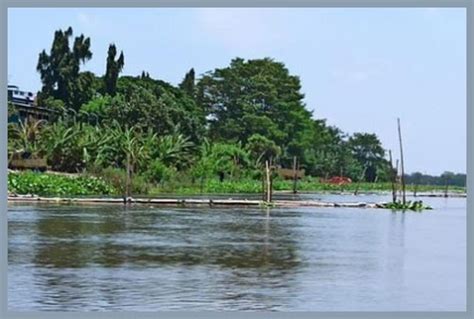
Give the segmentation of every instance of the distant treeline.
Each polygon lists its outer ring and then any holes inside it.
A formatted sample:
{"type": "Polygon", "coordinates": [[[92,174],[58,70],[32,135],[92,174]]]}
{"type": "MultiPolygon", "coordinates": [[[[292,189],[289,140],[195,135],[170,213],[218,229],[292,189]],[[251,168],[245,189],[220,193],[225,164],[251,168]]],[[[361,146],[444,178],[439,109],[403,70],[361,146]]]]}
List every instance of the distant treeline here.
{"type": "Polygon", "coordinates": [[[460,173],[456,174],[451,172],[445,172],[439,176],[435,176],[423,174],[419,172],[416,172],[408,175],[405,175],[405,179],[407,184],[430,185],[446,185],[446,182],[448,185],[464,187],[466,186],[466,174],[462,174],[460,173]]]}

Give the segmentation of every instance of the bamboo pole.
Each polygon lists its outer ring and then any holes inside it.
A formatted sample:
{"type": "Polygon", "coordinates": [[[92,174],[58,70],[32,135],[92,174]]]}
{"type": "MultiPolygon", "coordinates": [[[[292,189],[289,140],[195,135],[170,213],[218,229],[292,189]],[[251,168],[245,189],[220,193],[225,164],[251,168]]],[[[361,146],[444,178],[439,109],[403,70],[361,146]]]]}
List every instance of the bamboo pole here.
{"type": "Polygon", "coordinates": [[[130,166],[130,154],[127,154],[126,173],[126,182],[125,197],[125,201],[126,203],[131,194],[130,189],[131,180],[130,171],[131,171],[130,166]]]}
{"type": "Polygon", "coordinates": [[[273,199],[273,191],[272,193],[273,185],[273,157],[270,157],[269,167],[270,175],[270,188],[269,186],[270,192],[270,203],[273,199]]]}
{"type": "Polygon", "coordinates": [[[401,196],[400,190],[399,187],[399,159],[396,160],[395,176],[395,180],[396,194],[401,196]]]}
{"type": "Polygon", "coordinates": [[[268,159],[265,163],[266,167],[266,186],[267,184],[266,191],[266,201],[269,203],[271,200],[271,194],[270,175],[269,163],[268,159]]]}
{"type": "Polygon", "coordinates": [[[449,179],[449,178],[447,175],[445,178],[445,192],[444,197],[446,197],[447,199],[448,195],[448,191],[449,183],[448,185],[449,179]]]}
{"type": "Polygon", "coordinates": [[[392,200],[394,204],[396,201],[396,185],[395,187],[396,181],[396,172],[394,172],[392,157],[392,153],[390,149],[389,152],[390,170],[390,175],[392,190],[392,200]]]}
{"type": "Polygon", "coordinates": [[[293,172],[294,176],[293,185],[293,194],[296,194],[297,192],[297,177],[298,179],[297,172],[297,158],[295,155],[293,158],[293,172]]]}
{"type": "Polygon", "coordinates": [[[402,202],[405,206],[406,202],[406,191],[404,173],[404,161],[403,152],[402,139],[400,123],[400,119],[398,117],[397,119],[398,127],[398,131],[400,147],[400,151],[401,169],[401,174],[402,194],[402,202]]]}

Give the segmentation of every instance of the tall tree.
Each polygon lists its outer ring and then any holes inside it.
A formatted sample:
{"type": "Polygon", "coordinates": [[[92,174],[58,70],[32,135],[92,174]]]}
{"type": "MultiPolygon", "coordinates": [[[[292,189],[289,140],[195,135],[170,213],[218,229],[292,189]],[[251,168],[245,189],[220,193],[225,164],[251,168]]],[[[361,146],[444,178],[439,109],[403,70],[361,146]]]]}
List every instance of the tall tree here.
{"type": "Polygon", "coordinates": [[[110,44],[109,46],[107,60],[106,69],[106,73],[104,78],[105,84],[105,89],[107,94],[114,96],[116,92],[117,84],[117,80],[119,75],[123,68],[124,64],[124,56],[122,50],[119,57],[116,61],[115,58],[117,54],[117,50],[115,44],[110,44]]]}
{"type": "Polygon", "coordinates": [[[305,109],[303,101],[304,95],[300,92],[301,86],[299,78],[290,74],[284,64],[268,58],[244,61],[244,59],[238,58],[231,61],[230,66],[210,72],[203,76],[197,84],[197,100],[208,113],[210,133],[212,139],[220,141],[240,141],[245,144],[252,135],[259,134],[274,142],[284,150],[282,159],[291,164],[294,156],[298,156],[305,149],[300,142],[302,135],[311,130],[311,112],[305,109]]]}
{"type": "Polygon", "coordinates": [[[378,137],[374,134],[362,133],[356,133],[349,138],[348,145],[350,148],[354,157],[365,170],[365,180],[369,182],[373,182],[377,174],[377,168],[381,165],[385,164],[386,161],[384,159],[385,152],[378,137]]]}
{"type": "Polygon", "coordinates": [[[191,68],[189,72],[187,72],[183,80],[179,86],[182,90],[188,94],[189,96],[194,97],[195,91],[195,72],[193,68],[191,68]]]}
{"type": "Polygon", "coordinates": [[[70,48],[69,39],[73,35],[73,31],[70,26],[66,31],[58,30],[55,33],[51,49],[49,55],[44,49],[39,55],[37,70],[40,74],[43,85],[40,94],[40,99],[45,99],[50,97],[64,101],[67,107],[71,107],[77,109],[80,107],[74,97],[74,92],[78,90],[78,84],[80,76],[80,65],[91,59],[92,53],[90,50],[90,38],[85,38],[82,34],[74,39],[72,48],[70,48]]]}

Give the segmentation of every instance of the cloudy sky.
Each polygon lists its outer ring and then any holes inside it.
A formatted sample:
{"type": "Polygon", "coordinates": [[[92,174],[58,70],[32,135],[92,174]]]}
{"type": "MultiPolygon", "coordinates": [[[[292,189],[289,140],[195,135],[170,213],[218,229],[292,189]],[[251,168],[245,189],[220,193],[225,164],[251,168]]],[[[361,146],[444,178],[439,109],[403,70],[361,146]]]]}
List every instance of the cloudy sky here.
{"type": "Polygon", "coordinates": [[[306,104],[316,118],[326,118],[329,124],[337,126],[347,133],[362,132],[377,133],[386,149],[392,149],[395,157],[399,157],[396,118],[401,117],[404,142],[406,172],[418,171],[431,174],[440,174],[445,171],[466,172],[466,17],[464,9],[442,8],[404,9],[229,9],[173,9],[169,8],[125,9],[29,9],[17,8],[8,10],[8,76],[10,84],[15,84],[26,90],[37,91],[41,86],[39,75],[35,70],[39,52],[50,48],[54,31],[72,26],[75,35],[83,34],[91,38],[93,57],[82,69],[104,74],[107,48],[110,43],[115,43],[125,56],[124,75],[138,75],[145,69],[151,76],[176,84],[181,81],[185,73],[192,67],[200,74],[218,67],[225,67],[233,57],[252,58],[271,57],[286,64],[292,74],[300,76],[306,104]]]}

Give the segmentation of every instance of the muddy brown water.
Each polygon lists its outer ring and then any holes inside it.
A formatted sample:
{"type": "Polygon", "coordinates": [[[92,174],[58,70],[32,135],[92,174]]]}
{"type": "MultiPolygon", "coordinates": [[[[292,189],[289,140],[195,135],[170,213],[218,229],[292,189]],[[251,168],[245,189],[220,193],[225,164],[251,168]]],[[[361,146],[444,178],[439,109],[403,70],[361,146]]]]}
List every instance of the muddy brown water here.
{"type": "MultiPolygon", "coordinates": [[[[466,311],[466,198],[426,198],[424,202],[434,207],[434,211],[394,213],[389,210],[357,208],[281,208],[275,209],[233,208],[163,208],[140,206],[127,208],[120,206],[10,204],[8,212],[8,308],[14,311],[193,311],[197,310],[256,311],[466,311]]],[[[356,201],[375,202],[386,201],[389,197],[369,195],[365,196],[316,195],[306,194],[299,198],[352,202],[356,201]]]]}

